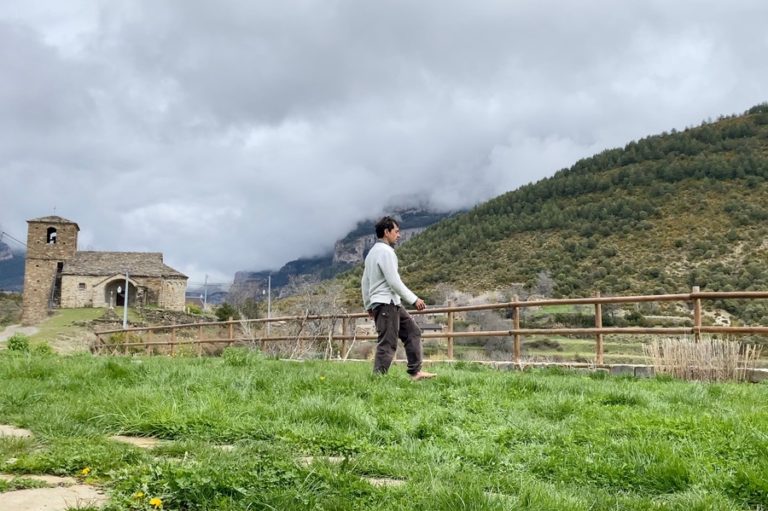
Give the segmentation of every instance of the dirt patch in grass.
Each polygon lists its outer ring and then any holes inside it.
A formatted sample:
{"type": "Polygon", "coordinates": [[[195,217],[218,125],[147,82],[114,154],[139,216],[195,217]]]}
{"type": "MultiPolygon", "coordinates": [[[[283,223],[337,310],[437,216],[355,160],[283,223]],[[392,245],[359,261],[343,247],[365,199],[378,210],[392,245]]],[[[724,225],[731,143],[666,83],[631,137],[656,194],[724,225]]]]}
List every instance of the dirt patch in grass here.
{"type": "Polygon", "coordinates": [[[64,487],[29,489],[0,493],[0,509],[18,511],[65,511],[76,506],[99,506],[107,502],[108,498],[96,488],[80,484],[64,487]]]}
{"type": "Polygon", "coordinates": [[[306,456],[300,458],[299,461],[302,466],[308,466],[312,464],[316,461],[326,461],[332,464],[338,464],[342,463],[345,459],[344,457],[332,456],[322,456],[320,457],[306,456]]]}
{"type": "Polygon", "coordinates": [[[63,486],[72,486],[77,484],[77,480],[71,477],[64,477],[48,475],[29,475],[25,474],[21,475],[7,474],[0,474],[0,480],[8,481],[12,481],[15,479],[27,479],[40,482],[52,487],[63,486]]]}
{"type": "Polygon", "coordinates": [[[397,479],[385,478],[362,478],[373,486],[382,487],[395,487],[404,485],[407,481],[397,479]]]}
{"type": "Polygon", "coordinates": [[[111,441],[112,440],[133,445],[140,448],[147,449],[151,449],[161,444],[161,440],[151,437],[136,437],[120,435],[110,437],[111,441]]]}
{"type": "Polygon", "coordinates": [[[20,428],[10,425],[4,425],[0,424],[0,437],[6,436],[9,437],[29,437],[33,436],[32,432],[28,430],[20,428]]]}

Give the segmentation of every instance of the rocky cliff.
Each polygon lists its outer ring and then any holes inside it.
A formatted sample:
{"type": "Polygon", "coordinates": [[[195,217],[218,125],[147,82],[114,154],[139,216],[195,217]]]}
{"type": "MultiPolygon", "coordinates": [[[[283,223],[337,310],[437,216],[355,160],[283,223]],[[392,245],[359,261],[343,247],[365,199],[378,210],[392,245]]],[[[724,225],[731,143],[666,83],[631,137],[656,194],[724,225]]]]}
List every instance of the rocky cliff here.
{"type": "MultiPolygon", "coordinates": [[[[292,282],[312,281],[329,279],[363,261],[365,256],[376,241],[374,225],[376,220],[367,220],[358,223],[355,229],[336,242],[332,253],[312,258],[306,258],[290,261],[277,271],[239,271],[235,274],[232,289],[233,299],[252,298],[259,300],[264,298],[268,285],[268,280],[271,274],[272,297],[279,297],[291,294],[291,290],[288,285],[292,282]]],[[[402,226],[400,244],[405,243],[431,225],[449,216],[454,213],[436,213],[416,208],[396,210],[395,217],[399,219],[402,226]]]]}
{"type": "MultiPolygon", "coordinates": [[[[333,263],[337,263],[356,264],[363,261],[365,256],[376,241],[376,235],[370,234],[349,240],[345,239],[337,241],[334,248],[333,259],[333,263]]],[[[424,231],[427,227],[417,227],[415,228],[405,229],[401,230],[401,236],[400,243],[406,242],[414,236],[424,231]]]]}

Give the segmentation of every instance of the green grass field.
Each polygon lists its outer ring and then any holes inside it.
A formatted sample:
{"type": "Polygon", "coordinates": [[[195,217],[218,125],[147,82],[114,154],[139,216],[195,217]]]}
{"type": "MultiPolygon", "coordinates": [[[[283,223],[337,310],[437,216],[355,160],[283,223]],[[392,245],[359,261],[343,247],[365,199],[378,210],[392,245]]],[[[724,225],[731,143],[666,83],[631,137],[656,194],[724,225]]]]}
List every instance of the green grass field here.
{"type": "MultiPolygon", "coordinates": [[[[31,342],[50,342],[61,336],[76,335],[83,331],[83,327],[77,324],[100,318],[104,313],[104,309],[94,308],[81,308],[77,309],[59,309],[51,316],[44,321],[38,324],[38,332],[30,337],[31,342]]],[[[122,307],[120,311],[122,314],[122,307]]]]}
{"type": "Polygon", "coordinates": [[[89,468],[88,481],[103,486],[112,499],[106,510],[151,509],[149,498],[161,498],[165,510],[381,509],[392,510],[761,510],[768,506],[768,384],[701,384],[662,379],[640,380],[548,370],[505,372],[466,363],[431,366],[440,376],[416,384],[407,379],[401,364],[384,377],[372,377],[368,363],[294,362],[267,360],[254,352],[230,348],[219,358],[36,356],[7,352],[0,353],[0,422],[33,430],[34,439],[0,438],[0,473],[76,475],[89,468]],[[166,441],[149,451],[108,440],[114,434],[153,436],[166,441]]]}

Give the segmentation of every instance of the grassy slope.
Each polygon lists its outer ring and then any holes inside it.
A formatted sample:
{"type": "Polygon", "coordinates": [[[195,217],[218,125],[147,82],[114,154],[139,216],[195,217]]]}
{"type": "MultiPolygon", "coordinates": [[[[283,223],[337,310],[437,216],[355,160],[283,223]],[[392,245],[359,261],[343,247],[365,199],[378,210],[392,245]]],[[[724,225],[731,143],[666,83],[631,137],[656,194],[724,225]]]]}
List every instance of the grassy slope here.
{"type": "Polygon", "coordinates": [[[264,360],[240,351],[230,351],[221,359],[55,357],[51,358],[0,355],[0,421],[33,429],[35,440],[0,439],[0,472],[74,474],[89,466],[94,481],[105,485],[113,497],[109,510],[146,509],[149,497],[162,497],[165,509],[377,509],[694,510],[758,509],[768,503],[768,389],[767,385],[701,384],[662,380],[630,380],[548,372],[508,373],[470,366],[438,367],[439,378],[413,385],[398,366],[385,378],[372,378],[368,364],[290,363],[264,360]],[[158,436],[170,441],[150,453],[106,440],[117,433],[158,436]],[[402,487],[376,487],[365,481],[366,476],[405,481],[402,487]],[[323,456],[342,456],[341,463],[327,462],[323,456]],[[231,451],[218,448],[223,443],[235,446],[231,451]],[[314,462],[303,464],[304,456],[314,456],[314,462]]]}
{"type": "Polygon", "coordinates": [[[0,293],[0,328],[4,327],[11,324],[16,324],[20,322],[22,305],[21,294],[10,294],[0,293]]]}

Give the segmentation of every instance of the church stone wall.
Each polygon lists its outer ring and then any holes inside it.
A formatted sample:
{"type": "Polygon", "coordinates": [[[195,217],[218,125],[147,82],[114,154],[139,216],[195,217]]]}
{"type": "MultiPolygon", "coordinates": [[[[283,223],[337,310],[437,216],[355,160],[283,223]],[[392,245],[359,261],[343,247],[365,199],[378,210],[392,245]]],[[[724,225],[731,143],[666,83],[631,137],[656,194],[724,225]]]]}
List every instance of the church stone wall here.
{"type": "Polygon", "coordinates": [[[68,276],[64,275],[62,281],[61,308],[80,308],[98,306],[93,303],[92,289],[96,279],[92,277],[68,276]],[[80,284],[85,284],[81,289],[80,284]]]}
{"type": "MultiPolygon", "coordinates": [[[[102,276],[87,276],[65,275],[62,280],[61,308],[99,307],[110,307],[107,288],[115,283],[124,287],[124,275],[106,279],[102,276]]],[[[139,305],[151,305],[170,310],[184,310],[186,285],[185,280],[171,280],[164,282],[162,278],[134,277],[129,277],[129,282],[133,286],[129,298],[130,306],[139,305]]]]}
{"type": "Polygon", "coordinates": [[[54,260],[43,260],[26,258],[23,294],[22,319],[22,324],[27,325],[31,325],[39,322],[47,318],[48,308],[57,267],[58,261],[54,260]]]}
{"type": "Polygon", "coordinates": [[[22,313],[22,324],[29,325],[37,323],[47,318],[49,303],[52,293],[58,265],[70,259],[75,253],[77,249],[77,240],[78,226],[74,223],[43,222],[29,221],[28,226],[27,251],[25,262],[25,270],[22,313]],[[54,228],[56,232],[56,243],[50,243],[48,232],[49,228],[54,228]]]}
{"type": "Polygon", "coordinates": [[[163,288],[159,298],[159,307],[178,311],[184,311],[185,306],[186,279],[168,279],[163,282],[163,288]]]}
{"type": "Polygon", "coordinates": [[[61,261],[65,261],[73,257],[77,249],[78,226],[74,223],[41,222],[31,221],[28,226],[27,249],[27,254],[35,258],[61,261]],[[56,231],[56,243],[48,243],[48,229],[53,227],[56,231]]]}

